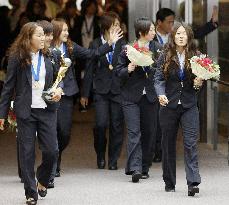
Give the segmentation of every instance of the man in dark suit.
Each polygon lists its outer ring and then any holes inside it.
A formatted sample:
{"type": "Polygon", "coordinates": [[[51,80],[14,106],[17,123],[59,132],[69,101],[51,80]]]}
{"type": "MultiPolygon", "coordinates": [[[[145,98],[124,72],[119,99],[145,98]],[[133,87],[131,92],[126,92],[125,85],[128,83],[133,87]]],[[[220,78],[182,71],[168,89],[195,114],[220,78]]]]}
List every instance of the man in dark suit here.
{"type": "MultiPolygon", "coordinates": [[[[156,34],[154,40],[158,41],[160,44],[165,45],[168,41],[168,37],[172,31],[175,19],[175,12],[168,8],[161,8],[156,14],[156,34]]],[[[218,10],[214,6],[211,20],[202,26],[194,30],[194,38],[196,39],[200,39],[204,37],[213,31],[218,28],[218,10]]]]}
{"type": "MultiPolygon", "coordinates": [[[[113,51],[107,54],[95,59],[91,59],[87,64],[83,83],[82,96],[81,101],[83,106],[87,105],[90,92],[93,81],[95,107],[96,113],[96,124],[94,130],[94,146],[97,156],[97,165],[99,169],[105,169],[105,157],[107,140],[106,137],[106,129],[110,123],[109,130],[109,139],[108,162],[108,168],[111,170],[117,170],[117,161],[120,155],[121,150],[123,142],[123,136],[124,132],[123,127],[123,114],[121,109],[120,86],[120,80],[117,76],[114,71],[118,60],[118,56],[126,42],[124,39],[120,39],[116,44],[113,44],[113,51]]],[[[101,36],[93,41],[89,47],[95,49],[103,45],[107,41],[109,34],[110,30],[120,26],[120,22],[119,17],[115,12],[109,12],[104,14],[101,18],[101,36]]]]}

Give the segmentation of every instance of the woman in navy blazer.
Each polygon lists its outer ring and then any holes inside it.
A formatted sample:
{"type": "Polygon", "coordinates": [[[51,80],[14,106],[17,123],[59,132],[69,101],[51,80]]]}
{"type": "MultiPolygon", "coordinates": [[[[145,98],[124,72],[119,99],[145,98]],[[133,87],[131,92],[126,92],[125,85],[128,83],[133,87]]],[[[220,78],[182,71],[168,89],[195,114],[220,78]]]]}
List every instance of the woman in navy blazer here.
{"type": "MultiPolygon", "coordinates": [[[[4,121],[7,117],[11,99],[14,93],[15,95],[14,106],[17,119],[17,127],[18,131],[17,135],[19,143],[19,148],[20,164],[27,202],[27,204],[36,204],[38,199],[38,193],[41,197],[45,197],[47,193],[47,187],[52,170],[54,162],[57,158],[58,154],[58,150],[56,130],[56,103],[50,104],[46,102],[42,99],[42,92],[52,86],[55,69],[51,61],[48,50],[44,49],[44,40],[45,38],[43,29],[37,23],[31,22],[24,25],[15,41],[9,51],[9,59],[6,80],[3,89],[0,102],[0,123],[4,125],[4,121]],[[35,144],[36,136],[42,153],[42,163],[37,169],[36,176],[38,181],[36,186],[36,183],[34,169],[35,159],[35,144]]],[[[61,94],[58,90],[53,97],[53,100],[57,102],[61,98],[61,94]]]]}
{"type": "MultiPolygon", "coordinates": [[[[96,114],[96,124],[94,130],[94,146],[97,156],[97,165],[99,169],[104,169],[106,163],[105,159],[107,139],[106,136],[106,130],[109,123],[108,167],[110,170],[114,170],[118,169],[117,165],[117,161],[120,155],[123,142],[124,126],[123,115],[121,107],[120,88],[120,80],[117,76],[114,68],[117,64],[118,58],[123,46],[127,44],[124,39],[120,39],[117,43],[113,45],[114,50],[111,52],[98,58],[91,59],[87,62],[84,76],[81,102],[84,108],[88,103],[88,99],[93,83],[94,93],[94,98],[96,114]]],[[[120,28],[120,20],[118,15],[113,12],[106,12],[101,17],[101,36],[93,41],[90,45],[90,48],[97,48],[106,43],[109,38],[109,34],[112,29],[120,28]]]]}
{"type": "MultiPolygon", "coordinates": [[[[157,129],[158,113],[158,109],[159,105],[155,90],[153,86],[154,82],[154,74],[155,72],[154,65],[150,66],[135,66],[127,57],[125,49],[119,55],[117,67],[116,65],[117,74],[120,78],[121,82],[121,88],[122,106],[127,127],[128,133],[127,148],[128,160],[127,158],[126,173],[128,175],[132,175],[132,180],[134,183],[139,182],[139,178],[145,179],[149,178],[149,170],[152,150],[155,145],[157,129]]],[[[137,40],[136,41],[141,49],[141,47],[148,49],[152,52],[152,57],[157,58],[157,52],[161,47],[159,43],[154,41],[153,40],[155,33],[155,27],[151,20],[145,17],[136,19],[135,24],[135,31],[137,40]]]]}
{"type": "MultiPolygon", "coordinates": [[[[60,105],[58,109],[57,118],[57,133],[59,149],[59,156],[57,165],[56,170],[56,176],[60,176],[60,172],[61,156],[63,151],[67,146],[69,142],[71,133],[72,122],[73,106],[73,96],[80,91],[79,90],[75,77],[75,73],[73,62],[72,66],[70,66],[63,81],[64,85],[63,92],[64,93],[60,102],[60,105]]],[[[75,59],[88,59],[100,56],[105,54],[112,50],[112,43],[114,43],[122,37],[122,33],[120,33],[120,30],[117,30],[110,35],[109,41],[105,44],[96,49],[90,49],[84,48],[73,42],[69,38],[68,27],[66,23],[63,19],[53,19],[52,22],[54,30],[53,47],[57,48],[61,51],[65,58],[70,58],[74,63],[75,59]]]]}
{"type": "Polygon", "coordinates": [[[188,188],[188,195],[193,196],[197,193],[199,193],[199,189],[197,186],[200,184],[201,180],[199,173],[197,154],[197,144],[199,129],[199,115],[197,105],[196,91],[193,86],[202,86],[202,80],[196,77],[192,73],[189,59],[198,53],[193,38],[193,33],[190,27],[184,24],[177,23],[174,28],[164,52],[159,56],[158,64],[155,76],[155,88],[161,105],[160,114],[160,122],[162,133],[162,149],[163,155],[162,159],[163,171],[163,177],[165,184],[165,191],[170,192],[174,192],[176,183],[176,140],[178,129],[180,123],[183,133],[185,169],[188,188]]]}

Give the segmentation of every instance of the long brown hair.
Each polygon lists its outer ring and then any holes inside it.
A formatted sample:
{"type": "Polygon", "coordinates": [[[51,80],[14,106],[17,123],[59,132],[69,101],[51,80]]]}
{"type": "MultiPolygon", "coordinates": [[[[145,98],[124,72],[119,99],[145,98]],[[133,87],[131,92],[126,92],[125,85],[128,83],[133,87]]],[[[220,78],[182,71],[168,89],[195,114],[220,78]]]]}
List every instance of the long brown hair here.
{"type": "Polygon", "coordinates": [[[175,36],[177,31],[181,26],[184,27],[185,30],[187,34],[188,39],[187,40],[187,44],[185,48],[185,69],[189,72],[187,73],[191,74],[191,68],[189,60],[192,57],[197,54],[197,49],[196,45],[194,41],[194,35],[192,30],[191,27],[186,24],[178,22],[174,26],[174,28],[170,36],[169,35],[169,40],[165,47],[165,62],[163,66],[164,70],[165,77],[167,78],[169,74],[169,70],[171,69],[170,65],[177,55],[175,40],[175,36]]]}
{"type": "MultiPolygon", "coordinates": [[[[51,22],[53,26],[53,43],[52,43],[55,48],[57,44],[59,42],[59,38],[63,29],[63,25],[66,24],[67,24],[65,20],[60,18],[55,18],[57,19],[53,19],[51,22]]],[[[69,37],[66,43],[67,45],[67,49],[70,56],[73,52],[73,43],[70,39],[69,37]]]]}
{"type": "MultiPolygon", "coordinates": [[[[19,34],[14,42],[11,46],[8,52],[9,56],[12,57],[12,56],[18,58],[18,59],[21,64],[23,68],[30,64],[31,64],[32,59],[31,56],[31,42],[32,36],[34,33],[37,27],[40,27],[37,23],[33,22],[28,22],[30,23],[26,23],[21,29],[19,34]]],[[[47,50],[43,48],[42,52],[45,56],[47,54],[47,50]]]]}

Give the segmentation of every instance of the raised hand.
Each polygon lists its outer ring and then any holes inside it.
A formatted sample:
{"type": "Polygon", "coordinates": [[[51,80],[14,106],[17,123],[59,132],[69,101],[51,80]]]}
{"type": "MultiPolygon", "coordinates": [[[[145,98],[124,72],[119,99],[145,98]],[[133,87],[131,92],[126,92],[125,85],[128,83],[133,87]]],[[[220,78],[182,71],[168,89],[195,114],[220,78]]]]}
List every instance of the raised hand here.
{"type": "Polygon", "coordinates": [[[218,7],[217,6],[213,6],[212,17],[212,22],[214,23],[218,22],[218,7]]]}
{"type": "Polygon", "coordinates": [[[168,98],[164,95],[159,95],[158,97],[160,105],[165,106],[167,105],[169,101],[168,102],[168,98]]]}
{"type": "Polygon", "coordinates": [[[115,43],[120,39],[123,37],[123,30],[122,32],[121,28],[113,28],[115,29],[111,29],[109,37],[108,43],[110,46],[115,43]]]}

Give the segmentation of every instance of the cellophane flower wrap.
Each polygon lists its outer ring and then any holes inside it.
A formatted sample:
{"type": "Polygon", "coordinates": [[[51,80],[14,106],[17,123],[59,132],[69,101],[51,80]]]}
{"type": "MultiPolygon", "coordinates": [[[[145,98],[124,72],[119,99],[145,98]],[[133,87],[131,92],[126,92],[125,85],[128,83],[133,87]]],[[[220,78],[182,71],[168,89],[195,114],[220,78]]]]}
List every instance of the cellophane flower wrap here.
{"type": "Polygon", "coordinates": [[[214,79],[219,80],[220,76],[220,66],[217,64],[211,59],[205,55],[203,54],[199,56],[193,56],[190,60],[190,61],[192,72],[195,75],[199,78],[206,80],[210,79],[214,79]]]}
{"type": "Polygon", "coordinates": [[[139,47],[139,46],[136,40],[132,45],[127,45],[126,48],[126,53],[129,60],[134,64],[138,66],[149,66],[153,64],[154,62],[152,58],[152,52],[148,49],[150,48],[143,47],[139,47]]]}

